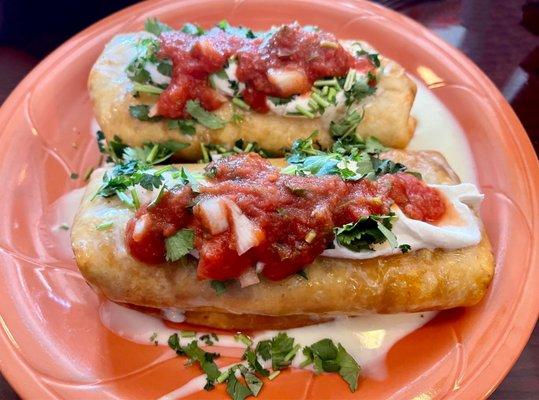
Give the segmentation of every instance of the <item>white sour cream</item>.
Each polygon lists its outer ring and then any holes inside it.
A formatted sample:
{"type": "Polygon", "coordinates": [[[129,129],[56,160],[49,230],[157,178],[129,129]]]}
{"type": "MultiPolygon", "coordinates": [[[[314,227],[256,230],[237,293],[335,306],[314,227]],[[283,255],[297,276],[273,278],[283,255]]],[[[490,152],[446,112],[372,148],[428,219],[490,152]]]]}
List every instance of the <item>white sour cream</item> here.
{"type": "Polygon", "coordinates": [[[245,88],[245,84],[239,81],[236,74],[237,68],[237,63],[234,58],[230,58],[228,62],[228,66],[220,73],[212,74],[209,78],[215,89],[220,93],[228,97],[232,97],[236,94],[231,86],[230,82],[234,82],[237,85],[238,89],[237,93],[241,93],[245,88]],[[221,75],[224,70],[226,78],[221,75]]]}
{"type": "MultiPolygon", "coordinates": [[[[439,248],[448,250],[462,248],[478,244],[481,239],[481,223],[473,211],[478,211],[479,206],[484,197],[473,184],[466,183],[457,185],[428,185],[442,192],[448,202],[448,217],[444,218],[437,225],[409,218],[396,205],[393,210],[398,218],[393,225],[392,231],[396,236],[399,245],[404,244],[410,245],[412,251],[422,249],[432,249],[439,248]]],[[[367,259],[401,253],[400,249],[391,247],[387,241],[375,247],[374,251],[366,251],[354,252],[340,245],[335,241],[335,248],[326,250],[321,255],[334,258],[367,259]]]]}

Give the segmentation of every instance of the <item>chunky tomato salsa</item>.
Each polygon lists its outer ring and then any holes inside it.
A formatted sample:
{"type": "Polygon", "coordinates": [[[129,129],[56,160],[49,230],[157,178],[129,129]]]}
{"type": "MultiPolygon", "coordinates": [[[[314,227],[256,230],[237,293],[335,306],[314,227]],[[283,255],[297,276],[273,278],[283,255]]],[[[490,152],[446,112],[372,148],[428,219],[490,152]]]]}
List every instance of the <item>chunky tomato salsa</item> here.
{"type": "Polygon", "coordinates": [[[181,229],[188,228],[195,232],[194,244],[199,256],[198,273],[199,279],[229,280],[237,278],[250,268],[258,266],[265,277],[274,280],[282,279],[301,270],[334,243],[334,229],[373,214],[389,214],[391,204],[397,204],[404,213],[412,218],[435,223],[445,214],[445,204],[441,194],[414,176],[406,173],[386,174],[375,180],[344,181],[336,176],[298,176],[281,174],[279,170],[257,154],[250,153],[227,157],[206,166],[207,182],[194,193],[190,185],[181,186],[165,193],[157,205],[141,207],[127,225],[126,242],[131,255],[143,262],[157,264],[165,262],[165,240],[181,229]]]}
{"type": "Polygon", "coordinates": [[[226,32],[219,28],[214,28],[199,36],[177,31],[164,32],[160,36],[160,57],[170,59],[174,65],[171,83],[161,95],[157,104],[157,114],[169,118],[182,118],[187,117],[185,106],[188,100],[198,100],[208,112],[217,109],[227,100],[209,84],[209,75],[223,69],[231,57],[235,56],[237,67],[236,73],[238,81],[245,84],[245,89],[242,93],[243,100],[255,110],[261,112],[267,112],[266,96],[274,96],[284,98],[308,92],[317,79],[329,77],[342,77],[352,68],[362,72],[367,72],[374,69],[374,63],[366,56],[353,56],[342,47],[334,35],[318,30],[307,30],[296,23],[283,26],[260,37],[251,38],[226,32]]]}

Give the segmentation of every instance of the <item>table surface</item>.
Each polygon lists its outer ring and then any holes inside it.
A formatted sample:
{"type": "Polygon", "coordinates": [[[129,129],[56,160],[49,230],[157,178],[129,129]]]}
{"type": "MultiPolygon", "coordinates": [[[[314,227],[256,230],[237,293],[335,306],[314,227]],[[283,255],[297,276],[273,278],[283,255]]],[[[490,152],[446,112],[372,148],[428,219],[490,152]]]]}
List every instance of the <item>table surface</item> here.
{"type": "MultiPolygon", "coordinates": [[[[539,1],[509,0],[378,0],[382,3],[424,24],[449,43],[460,49],[478,65],[497,86],[510,103],[522,122],[537,152],[539,152],[539,39],[539,1]]],[[[70,0],[58,0],[51,2],[24,0],[13,1],[0,0],[0,105],[23,77],[47,54],[75,33],[101,18],[134,2],[129,0],[74,2],[70,0]]],[[[539,331],[536,327],[525,349],[510,373],[490,398],[495,399],[517,399],[522,400],[539,398],[539,331]]],[[[19,398],[0,374],[0,398],[10,400],[19,398]]]]}

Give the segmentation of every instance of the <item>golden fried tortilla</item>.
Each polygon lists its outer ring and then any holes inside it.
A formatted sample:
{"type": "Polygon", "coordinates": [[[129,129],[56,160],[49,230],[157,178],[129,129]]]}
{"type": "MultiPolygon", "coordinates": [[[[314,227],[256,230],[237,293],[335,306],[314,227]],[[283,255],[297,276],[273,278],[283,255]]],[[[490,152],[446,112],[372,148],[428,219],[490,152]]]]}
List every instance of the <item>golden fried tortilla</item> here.
{"type": "MultiPolygon", "coordinates": [[[[158,266],[141,263],[129,255],[124,244],[125,225],[134,213],[116,198],[106,199],[100,197],[92,198],[100,185],[104,170],[100,169],[93,174],[72,228],[72,244],[77,263],[83,275],[92,286],[113,301],[158,309],[171,307],[185,310],[189,322],[221,328],[246,329],[269,327],[277,329],[307,324],[336,315],[356,315],[366,313],[395,313],[445,309],[476,304],[485,294],[493,275],[493,258],[486,234],[478,245],[456,250],[432,250],[424,249],[404,254],[365,260],[335,259],[320,257],[305,269],[308,281],[296,274],[280,281],[269,281],[262,278],[260,283],[242,289],[237,282],[230,285],[225,293],[218,296],[208,281],[198,280],[196,276],[196,259],[158,266]],[[110,230],[96,230],[97,225],[111,221],[115,224],[110,230]]],[[[440,154],[433,152],[409,152],[393,150],[383,155],[408,165],[411,170],[420,172],[427,183],[456,183],[449,168],[440,154]]],[[[201,170],[202,164],[188,166],[194,170],[201,170]]]]}
{"type": "MultiPolygon", "coordinates": [[[[243,123],[227,123],[223,129],[213,130],[197,124],[197,134],[192,136],[181,134],[177,129],[169,130],[166,122],[143,122],[132,117],[129,112],[129,105],[154,104],[157,100],[157,96],[142,94],[137,98],[132,97],[133,85],[125,73],[126,67],[136,55],[136,44],[140,38],[154,36],[145,32],[139,32],[115,36],[97,60],[90,73],[88,84],[90,96],[94,105],[94,111],[97,121],[109,140],[118,135],[128,146],[140,146],[146,142],[163,142],[171,140],[189,143],[189,147],[177,153],[177,160],[195,161],[201,158],[200,143],[220,144],[230,149],[238,139],[255,142],[263,149],[280,156],[296,139],[305,137],[315,130],[320,131],[317,140],[321,146],[327,148],[332,142],[328,129],[330,120],[326,117],[311,119],[300,117],[283,117],[271,113],[263,114],[245,110],[243,123]]],[[[380,56],[382,67],[377,90],[375,94],[366,98],[359,107],[361,113],[364,106],[365,113],[363,121],[359,125],[356,132],[361,137],[374,136],[387,146],[397,148],[404,148],[411,139],[415,128],[415,121],[409,114],[415,97],[416,85],[405,73],[402,67],[390,60],[380,56]]],[[[230,121],[234,112],[231,103],[227,103],[214,113],[224,120],[230,121]]]]}

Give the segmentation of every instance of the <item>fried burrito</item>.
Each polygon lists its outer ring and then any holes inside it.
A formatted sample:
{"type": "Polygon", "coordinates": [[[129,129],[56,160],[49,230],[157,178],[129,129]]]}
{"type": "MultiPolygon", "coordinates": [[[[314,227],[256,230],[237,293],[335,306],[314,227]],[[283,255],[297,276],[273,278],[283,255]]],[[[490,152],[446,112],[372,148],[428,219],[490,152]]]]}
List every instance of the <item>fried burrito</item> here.
{"type": "Polygon", "coordinates": [[[176,160],[195,161],[202,158],[209,162],[206,152],[231,150],[235,146],[254,146],[271,156],[282,156],[296,139],[304,138],[314,130],[319,131],[318,141],[323,148],[329,148],[336,139],[352,134],[360,137],[373,136],[387,146],[403,149],[411,139],[416,124],[410,113],[416,91],[416,85],[398,64],[378,54],[367,43],[355,40],[340,41],[333,35],[311,26],[301,26],[296,23],[275,27],[263,32],[232,26],[225,22],[207,31],[188,23],[179,31],[153,20],[146,22],[146,31],[118,35],[109,42],[91,70],[88,84],[96,118],[108,141],[120,141],[129,146],[141,147],[146,143],[175,143],[176,160]]]}
{"type": "Polygon", "coordinates": [[[396,150],[380,152],[376,148],[334,147],[331,153],[315,149],[311,138],[296,144],[286,163],[281,160],[269,161],[252,152],[221,158],[206,165],[196,164],[157,166],[135,159],[93,173],[72,229],[72,244],[78,267],[89,283],[110,300],[155,311],[175,310],[181,312],[187,322],[229,329],[279,329],[310,324],[340,316],[370,313],[395,313],[445,309],[476,304],[485,294],[493,275],[493,258],[490,245],[477,213],[483,197],[474,184],[461,183],[439,153],[396,150]]]}

